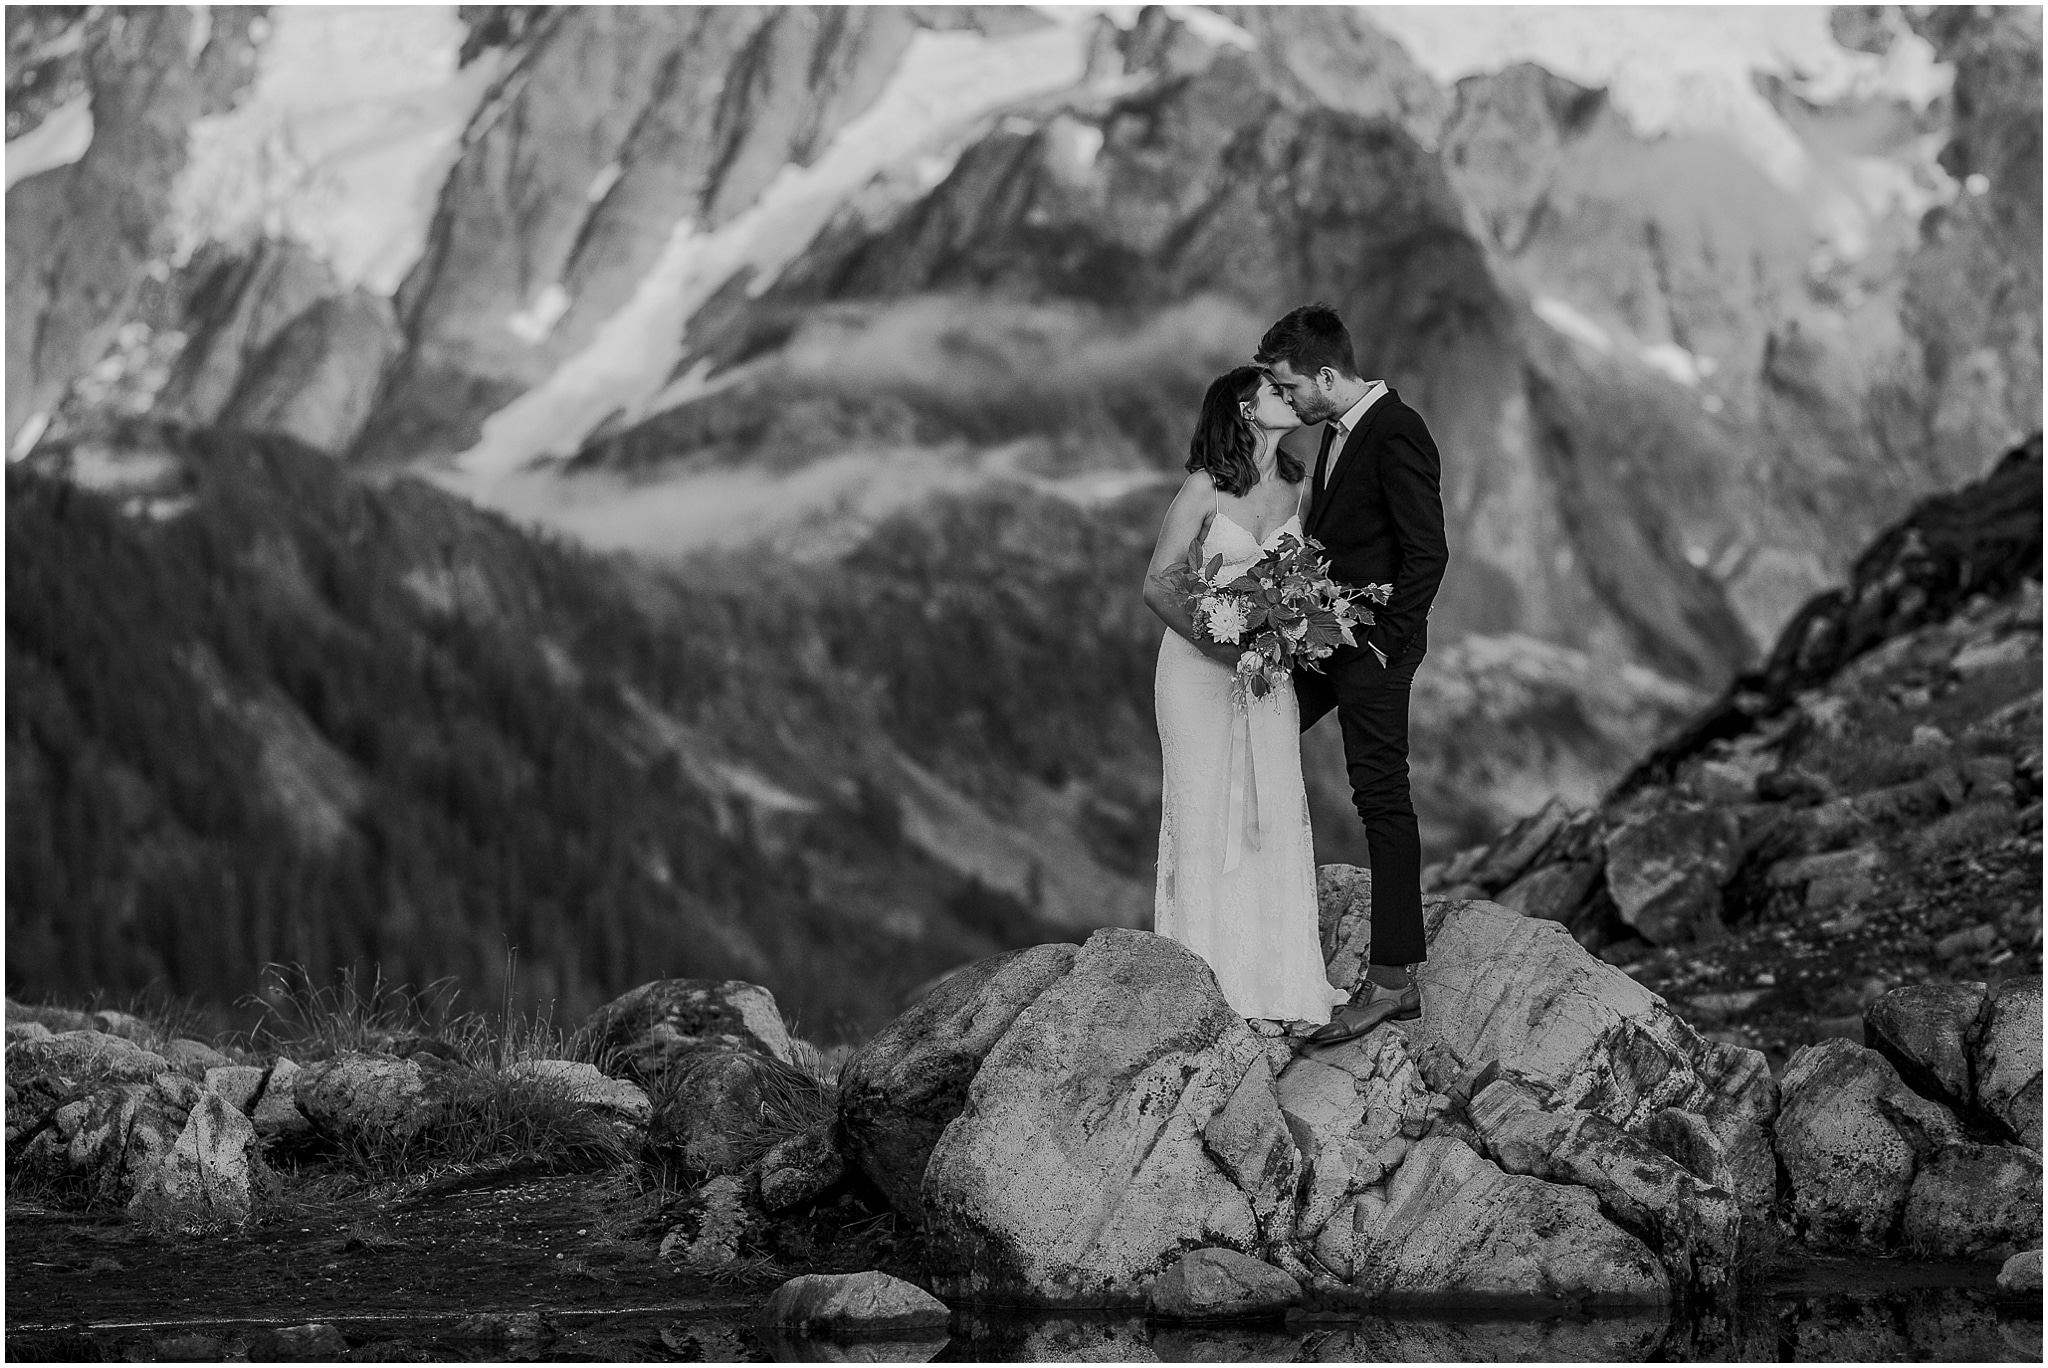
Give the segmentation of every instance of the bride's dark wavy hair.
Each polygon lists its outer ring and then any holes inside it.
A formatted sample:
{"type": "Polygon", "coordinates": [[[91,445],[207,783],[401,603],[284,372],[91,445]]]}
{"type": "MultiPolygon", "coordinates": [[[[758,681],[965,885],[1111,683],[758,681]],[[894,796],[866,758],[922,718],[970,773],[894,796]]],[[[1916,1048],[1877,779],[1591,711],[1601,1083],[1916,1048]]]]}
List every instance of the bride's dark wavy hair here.
{"type": "MultiPolygon", "coordinates": [[[[1241,416],[1239,405],[1255,400],[1267,377],[1262,367],[1249,365],[1235,368],[1214,380],[1205,393],[1186,467],[1189,471],[1206,470],[1219,490],[1240,498],[1260,479],[1254,457],[1257,449],[1257,428],[1241,416]]],[[[1299,458],[1282,448],[1276,450],[1278,475],[1289,484],[1301,481],[1306,470],[1299,458]]]]}

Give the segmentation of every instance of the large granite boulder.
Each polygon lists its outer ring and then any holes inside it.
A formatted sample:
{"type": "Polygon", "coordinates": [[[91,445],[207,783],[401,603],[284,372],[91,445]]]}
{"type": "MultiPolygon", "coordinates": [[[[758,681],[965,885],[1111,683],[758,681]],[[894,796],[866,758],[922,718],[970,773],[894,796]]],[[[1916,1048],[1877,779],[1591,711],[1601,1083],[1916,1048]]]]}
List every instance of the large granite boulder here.
{"type": "Polygon", "coordinates": [[[914,1284],[877,1271],[843,1274],[813,1274],[794,1277],[775,1289],[761,1315],[766,1325],[798,1330],[878,1333],[947,1327],[952,1315],[946,1304],[914,1284]]]}
{"type": "Polygon", "coordinates": [[[1439,900],[1424,902],[1429,957],[1418,974],[1424,1001],[1423,1020],[1403,1025],[1432,1090],[1448,1094],[1491,1063],[1542,1082],[1559,1103],[1597,1113],[1634,1134],[1662,1110],[1675,1107],[1703,1117],[1725,1152],[1737,1198],[1749,1214],[1766,1212],[1776,1200],[1776,1166],[1766,1129],[1777,1110],[1777,1090],[1761,1053],[1703,1038],[1643,985],[1587,953],[1561,925],[1482,902],[1439,900]]]}
{"type": "Polygon", "coordinates": [[[1027,1006],[1070,969],[1079,948],[1068,944],[1045,944],[984,959],[957,971],[861,1047],[843,1066],[839,1083],[840,1142],[846,1154],[882,1191],[896,1211],[914,1220],[923,1219],[919,1193],[927,1163],[941,1134],[964,1106],[968,1089],[985,1056],[1027,1006]]]}
{"type": "Polygon", "coordinates": [[[678,1061],[706,1049],[750,1051],[789,1064],[793,1059],[793,1044],[774,999],[766,989],[747,982],[677,978],[647,983],[594,1010],[578,1029],[574,1041],[578,1054],[597,1063],[606,1073],[650,1083],[678,1061]]]}
{"type": "MultiPolygon", "coordinates": [[[[1392,1029],[1296,1057],[1281,1040],[1263,1040],[1229,1009],[1205,964],[1177,943],[1140,932],[1107,929],[1090,938],[1064,974],[1036,995],[985,1055],[960,1114],[945,1130],[923,1175],[928,1267],[941,1294],[975,1300],[1110,1304],[1135,1302],[1189,1248],[1230,1251],[1330,1293],[1409,1301],[1575,1299],[1656,1302],[1669,1295],[1669,1280],[1654,1253],[1606,1218],[1594,1193],[1579,1186],[1509,1175],[1468,1147],[1451,1099],[1430,1089],[1403,1033],[1392,1029]],[[1431,1200],[1454,1211],[1452,1220],[1424,1222],[1419,1214],[1431,1200]]],[[[1679,1166],[1644,1147],[1668,1171],[1679,1166]]]]}
{"type": "Polygon", "coordinates": [[[1974,1098],[1977,1108],[1995,1118],[2013,1138],[2040,1154],[2043,1124],[2042,1061],[2042,979],[2038,975],[2004,981],[1990,993],[1974,1044],[1973,1058],[1974,1098]]]}
{"type": "Polygon", "coordinates": [[[1285,1163],[1264,1169],[1247,1192],[1208,1155],[1202,1135],[1254,1069],[1267,1070],[1265,1048],[1224,999],[1208,966],[1185,946],[1148,933],[1111,928],[1096,932],[1074,956],[1071,969],[1036,995],[989,1050],[968,1089],[965,1107],[946,1127],[925,1168],[921,1197],[933,1284],[941,1295],[1067,1304],[1132,1304],[1182,1250],[1207,1244],[1253,1253],[1265,1245],[1256,1210],[1292,1188],[1293,1172],[1285,1163]]]}
{"type": "Polygon", "coordinates": [[[1645,1238],[1659,1254],[1676,1285],[1714,1293],[1729,1286],[1736,1258],[1743,1213],[1730,1192],[1701,1180],[1648,1139],[1631,1135],[1596,1112],[1558,1105],[1538,1088],[1514,1078],[1497,1077],[1470,1097],[1469,1114],[1487,1153],[1504,1171],[1575,1184],[1595,1193],[1608,1213],[1645,1238]]]}
{"type": "Polygon", "coordinates": [[[1505,1173],[1454,1135],[1435,1135],[1418,1142],[1384,1185],[1365,1189],[1327,1228],[1317,1244],[1318,1259],[1356,1292],[1386,1303],[1451,1301],[1462,1307],[1567,1301],[1582,1304],[1657,1304],[1670,1298],[1669,1277],[1656,1256],[1639,1241],[1606,1220],[1592,1191],[1505,1173]]]}
{"type": "Polygon", "coordinates": [[[2038,1244],[2042,1231],[2042,1162],[2036,1153],[2018,1146],[1959,1143],[1942,1147],[1918,1169],[1906,1202],[1900,1232],[1901,1243],[1908,1251],[1924,1257],[1999,1261],[2038,1244]]]}
{"type": "Polygon", "coordinates": [[[1779,1157],[1790,1179],[1792,1210],[1807,1242],[1818,1250],[1873,1254],[1886,1253],[1922,1161],[1962,1136],[1953,1114],[1909,1089],[1883,1055],[1839,1038],[1800,1050],[1789,1060],[1782,1082],[1782,1105],[1776,1127],[1779,1157]]]}
{"type": "Polygon", "coordinates": [[[1987,998],[1983,983],[1912,985],[1891,990],[1867,1008],[1864,1017],[1865,1046],[1880,1052],[1916,1090],[1960,1110],[1971,1105],[1973,1095],[1969,1045],[1987,998]]]}

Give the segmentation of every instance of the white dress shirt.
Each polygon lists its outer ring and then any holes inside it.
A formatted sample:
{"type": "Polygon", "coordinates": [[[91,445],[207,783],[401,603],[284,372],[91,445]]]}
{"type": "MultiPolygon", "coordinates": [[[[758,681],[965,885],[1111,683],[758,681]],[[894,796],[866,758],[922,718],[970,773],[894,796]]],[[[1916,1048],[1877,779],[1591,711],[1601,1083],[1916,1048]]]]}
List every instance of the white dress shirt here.
{"type": "MultiPolygon", "coordinates": [[[[1345,443],[1377,400],[1388,392],[1384,381],[1374,380],[1362,397],[1342,415],[1330,422],[1337,432],[1330,445],[1330,458],[1326,464],[1324,476],[1324,487],[1328,488],[1345,443]]],[[[1367,646],[1385,668],[1387,659],[1377,646],[1367,641],[1367,646]]]]}
{"type": "Polygon", "coordinates": [[[1335,468],[1345,443],[1377,400],[1387,393],[1387,387],[1383,381],[1372,381],[1363,396],[1340,416],[1330,421],[1337,434],[1332,441],[1324,476],[1324,486],[1326,489],[1333,479],[1335,468]]]}

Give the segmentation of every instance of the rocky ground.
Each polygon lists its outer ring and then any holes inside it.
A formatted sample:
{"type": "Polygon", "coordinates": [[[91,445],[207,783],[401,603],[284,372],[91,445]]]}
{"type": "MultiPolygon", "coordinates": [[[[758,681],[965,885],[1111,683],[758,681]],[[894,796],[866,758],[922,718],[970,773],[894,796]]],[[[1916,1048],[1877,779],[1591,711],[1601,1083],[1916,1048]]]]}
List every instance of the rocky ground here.
{"type": "Polygon", "coordinates": [[[1604,804],[1577,810],[1555,802],[1494,840],[1425,871],[1425,885],[1449,895],[1482,896],[1565,923],[1580,942],[1670,1000],[1692,1023],[1720,1039],[1762,1049],[1777,1068],[1797,1047],[1835,1036],[1860,1037],[1862,1009],[1898,985],[1998,981],[2041,972],[2041,451],[2036,438],[1975,484],[1923,503],[1865,551],[1848,586],[1812,600],[1787,628],[1770,657],[1641,764],[1604,804]]]}

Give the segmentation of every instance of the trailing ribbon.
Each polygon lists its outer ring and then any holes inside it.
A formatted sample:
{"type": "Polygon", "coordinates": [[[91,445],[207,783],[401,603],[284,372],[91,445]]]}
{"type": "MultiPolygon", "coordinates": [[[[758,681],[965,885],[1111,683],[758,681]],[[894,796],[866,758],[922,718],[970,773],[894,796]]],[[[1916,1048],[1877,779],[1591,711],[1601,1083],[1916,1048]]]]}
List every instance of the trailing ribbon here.
{"type": "Polygon", "coordinates": [[[1253,758],[1249,702],[1244,693],[1244,684],[1239,680],[1234,685],[1235,717],[1231,731],[1224,841],[1224,872],[1231,872],[1240,864],[1245,846],[1255,851],[1261,847],[1261,831],[1253,758]]]}

